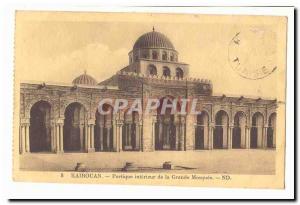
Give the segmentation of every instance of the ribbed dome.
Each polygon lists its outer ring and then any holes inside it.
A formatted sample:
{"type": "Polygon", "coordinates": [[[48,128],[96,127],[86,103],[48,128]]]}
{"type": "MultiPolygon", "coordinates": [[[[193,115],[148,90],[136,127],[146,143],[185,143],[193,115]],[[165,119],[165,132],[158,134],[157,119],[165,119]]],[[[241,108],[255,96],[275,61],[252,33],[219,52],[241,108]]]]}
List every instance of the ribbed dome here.
{"type": "Polygon", "coordinates": [[[85,73],[79,76],[72,81],[73,84],[86,85],[91,85],[93,86],[97,84],[97,82],[94,78],[89,75],[86,74],[86,71],[85,73]]]}
{"type": "Polygon", "coordinates": [[[171,49],[175,50],[175,49],[172,43],[164,34],[154,31],[150,32],[144,34],[138,38],[133,47],[133,49],[146,48],[162,48],[171,49]]]}

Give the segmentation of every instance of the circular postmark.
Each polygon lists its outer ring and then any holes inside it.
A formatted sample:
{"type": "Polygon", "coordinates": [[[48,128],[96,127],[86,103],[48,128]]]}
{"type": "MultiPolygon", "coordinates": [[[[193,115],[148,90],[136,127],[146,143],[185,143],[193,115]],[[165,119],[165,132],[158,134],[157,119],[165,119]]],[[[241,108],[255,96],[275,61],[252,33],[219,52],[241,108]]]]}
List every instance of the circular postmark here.
{"type": "Polygon", "coordinates": [[[230,65],[238,74],[244,78],[254,80],[261,79],[266,77],[272,73],[277,69],[276,62],[276,34],[270,30],[266,30],[262,28],[251,28],[249,29],[245,29],[236,33],[230,41],[228,49],[228,60],[230,65]]]}

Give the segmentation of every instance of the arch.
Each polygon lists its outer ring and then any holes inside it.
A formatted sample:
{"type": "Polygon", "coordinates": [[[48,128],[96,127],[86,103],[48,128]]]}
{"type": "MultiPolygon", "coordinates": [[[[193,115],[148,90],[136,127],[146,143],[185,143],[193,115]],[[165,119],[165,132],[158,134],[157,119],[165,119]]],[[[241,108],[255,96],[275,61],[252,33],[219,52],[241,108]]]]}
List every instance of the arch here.
{"type": "Polygon", "coordinates": [[[96,122],[95,120],[94,135],[94,141],[95,151],[113,151],[113,108],[112,106],[108,104],[104,104],[103,106],[103,110],[107,114],[102,114],[98,112],[98,109],[95,114],[96,122]]]}
{"type": "Polygon", "coordinates": [[[262,148],[263,146],[263,133],[264,121],[264,117],[262,113],[258,112],[257,112],[252,115],[251,125],[250,136],[250,148],[254,149],[257,148],[262,148]]]}
{"type": "Polygon", "coordinates": [[[198,114],[197,117],[197,124],[195,132],[195,149],[208,149],[209,131],[209,126],[208,128],[209,122],[209,114],[205,111],[201,111],[201,114],[198,114]]]}
{"type": "Polygon", "coordinates": [[[166,77],[170,77],[171,76],[171,72],[169,68],[170,67],[164,66],[163,69],[163,76],[166,77]]]}
{"type": "Polygon", "coordinates": [[[276,113],[272,113],[269,117],[268,120],[267,137],[267,147],[270,148],[275,148],[276,146],[276,113]]]}
{"type": "Polygon", "coordinates": [[[157,69],[153,64],[149,64],[151,65],[148,65],[148,69],[146,70],[148,70],[148,74],[152,76],[157,75],[157,69]]]}
{"type": "MultiPolygon", "coordinates": [[[[172,108],[167,108],[163,114],[162,109],[162,107],[163,103],[162,103],[166,98],[168,104],[171,104],[174,98],[170,96],[167,96],[160,99],[160,105],[157,109],[157,121],[155,124],[155,149],[158,150],[176,150],[177,148],[178,140],[176,134],[175,116],[172,112],[172,108]]],[[[178,108],[178,103],[177,105],[177,110],[178,108]]]]}
{"type": "Polygon", "coordinates": [[[162,59],[163,61],[167,61],[168,59],[167,53],[168,52],[164,51],[162,53],[162,59]]]}
{"type": "Polygon", "coordinates": [[[51,146],[52,142],[51,135],[51,106],[49,102],[41,100],[33,104],[33,105],[30,110],[30,118],[29,137],[30,151],[33,152],[47,152],[51,151],[51,146]]]}
{"type": "Polygon", "coordinates": [[[234,126],[232,132],[232,147],[233,149],[238,148],[246,148],[246,118],[247,120],[245,113],[241,111],[238,111],[234,116],[234,126]]]}
{"type": "Polygon", "coordinates": [[[158,58],[158,53],[155,49],[153,52],[152,50],[152,59],[157,60],[158,58]]]}
{"type": "Polygon", "coordinates": [[[63,143],[64,151],[69,152],[81,152],[85,150],[86,144],[85,140],[86,138],[86,131],[87,127],[86,123],[87,119],[87,111],[86,109],[81,103],[77,102],[73,102],[68,105],[65,110],[64,117],[65,115],[63,130],[63,143]]]}
{"type": "Polygon", "coordinates": [[[176,67],[176,77],[180,79],[183,78],[184,73],[182,69],[178,67],[177,69],[176,67]]]}
{"type": "Polygon", "coordinates": [[[124,113],[124,123],[122,129],[122,149],[126,151],[140,150],[139,149],[139,140],[140,142],[139,135],[139,115],[137,111],[133,111],[131,114],[128,110],[124,113]]]}
{"type": "Polygon", "coordinates": [[[214,149],[218,149],[227,148],[228,146],[228,133],[229,117],[227,113],[223,110],[220,110],[216,113],[215,118],[215,125],[213,139],[213,145],[214,149]]]}

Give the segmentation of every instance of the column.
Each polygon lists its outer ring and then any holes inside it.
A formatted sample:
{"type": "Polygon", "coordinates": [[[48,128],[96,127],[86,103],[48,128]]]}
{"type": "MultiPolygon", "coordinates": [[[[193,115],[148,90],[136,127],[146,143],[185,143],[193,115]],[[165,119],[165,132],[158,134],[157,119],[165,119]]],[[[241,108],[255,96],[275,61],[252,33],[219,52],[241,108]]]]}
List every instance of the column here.
{"type": "Polygon", "coordinates": [[[52,122],[51,125],[51,151],[54,152],[55,152],[56,148],[56,134],[55,136],[56,131],[55,128],[56,130],[55,123],[56,122],[52,122]]]}
{"type": "Polygon", "coordinates": [[[26,137],[25,139],[25,127],[22,123],[20,126],[20,147],[21,147],[20,151],[21,153],[25,153],[26,152],[25,141],[26,137]]]}
{"type": "Polygon", "coordinates": [[[83,151],[84,151],[84,135],[85,137],[84,132],[84,124],[79,123],[81,124],[79,125],[80,131],[80,150],[83,151]]]}
{"type": "Polygon", "coordinates": [[[155,139],[155,130],[154,125],[155,127],[155,122],[156,116],[154,116],[150,113],[148,113],[144,115],[143,122],[143,137],[142,142],[143,140],[142,146],[142,150],[145,151],[154,151],[155,139]]]}
{"type": "Polygon", "coordinates": [[[29,125],[30,127],[29,123],[26,123],[25,127],[26,131],[25,138],[25,143],[26,149],[25,147],[26,152],[30,152],[30,146],[29,131],[29,125]]]}
{"type": "Polygon", "coordinates": [[[95,119],[89,119],[88,122],[87,135],[86,139],[87,137],[87,152],[95,152],[94,143],[94,131],[95,119]]]}
{"type": "Polygon", "coordinates": [[[214,123],[210,123],[209,126],[209,146],[208,147],[211,151],[213,148],[213,139],[214,127],[215,129],[214,123]]]}
{"type": "Polygon", "coordinates": [[[263,137],[263,141],[262,148],[267,148],[267,135],[268,125],[266,125],[264,126],[263,137]]]}
{"type": "Polygon", "coordinates": [[[246,126],[245,130],[246,128],[246,149],[250,149],[250,140],[251,136],[250,135],[250,131],[251,127],[247,126],[246,126]]]}
{"type": "Polygon", "coordinates": [[[59,127],[60,131],[60,152],[63,152],[64,151],[63,140],[63,124],[61,124],[59,125],[60,129],[59,127]]]}
{"type": "Polygon", "coordinates": [[[195,148],[195,131],[197,124],[196,125],[196,120],[194,116],[194,115],[189,114],[187,115],[186,116],[186,124],[185,122],[186,128],[186,150],[194,150],[195,148]]]}
{"type": "Polygon", "coordinates": [[[120,152],[124,151],[122,149],[122,136],[123,124],[123,120],[117,120],[116,126],[115,131],[116,129],[116,135],[117,135],[116,137],[117,141],[116,146],[117,144],[116,151],[120,152]]]}
{"type": "Polygon", "coordinates": [[[230,124],[229,129],[228,144],[228,149],[232,149],[232,141],[233,135],[232,137],[233,133],[233,129],[234,127],[235,126],[231,125],[230,124]]]}
{"type": "Polygon", "coordinates": [[[139,121],[138,124],[139,128],[138,126],[139,130],[138,128],[139,136],[138,135],[139,138],[139,151],[142,151],[142,144],[143,130],[143,126],[142,121],[139,121]]]}
{"type": "Polygon", "coordinates": [[[29,133],[30,123],[30,119],[28,118],[24,119],[21,119],[20,126],[20,153],[29,153],[30,151],[30,142],[29,133]]]}
{"type": "Polygon", "coordinates": [[[178,118],[178,126],[179,130],[178,132],[179,144],[178,148],[180,151],[184,151],[185,150],[184,133],[184,128],[185,120],[185,116],[181,115],[179,115],[178,118]]]}
{"type": "Polygon", "coordinates": [[[119,139],[117,138],[119,138],[117,130],[118,125],[117,127],[117,120],[115,116],[113,119],[113,132],[112,130],[113,134],[113,148],[112,150],[116,152],[117,150],[118,152],[118,143],[119,139]]]}

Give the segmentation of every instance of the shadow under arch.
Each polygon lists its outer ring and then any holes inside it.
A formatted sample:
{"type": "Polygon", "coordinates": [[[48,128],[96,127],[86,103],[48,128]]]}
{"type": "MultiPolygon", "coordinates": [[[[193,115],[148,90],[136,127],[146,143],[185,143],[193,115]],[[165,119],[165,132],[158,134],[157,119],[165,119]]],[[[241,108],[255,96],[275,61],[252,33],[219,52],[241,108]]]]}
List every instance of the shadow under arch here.
{"type": "Polygon", "coordinates": [[[41,101],[36,102],[31,108],[30,113],[30,119],[29,136],[30,152],[50,152],[51,150],[51,145],[52,141],[51,136],[51,106],[49,102],[41,100],[41,101]]]}
{"type": "Polygon", "coordinates": [[[220,110],[216,113],[215,118],[215,127],[213,137],[213,148],[216,149],[220,149],[227,148],[228,146],[228,133],[229,117],[227,113],[223,110],[220,110]]]}
{"type": "Polygon", "coordinates": [[[87,124],[86,126],[87,117],[86,115],[87,111],[86,108],[80,103],[78,102],[73,102],[68,105],[65,110],[64,117],[65,115],[63,130],[63,147],[65,152],[81,152],[86,151],[87,148],[86,135],[87,124]]]}

